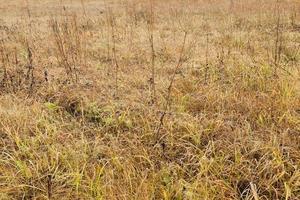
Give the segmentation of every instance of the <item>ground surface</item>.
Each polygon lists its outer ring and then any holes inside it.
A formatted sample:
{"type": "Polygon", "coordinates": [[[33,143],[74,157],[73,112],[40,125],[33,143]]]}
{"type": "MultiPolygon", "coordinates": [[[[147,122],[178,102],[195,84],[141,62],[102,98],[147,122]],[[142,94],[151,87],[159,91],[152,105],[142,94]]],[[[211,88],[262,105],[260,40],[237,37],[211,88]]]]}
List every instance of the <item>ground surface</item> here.
{"type": "Polygon", "coordinates": [[[295,200],[300,198],[300,2],[296,0],[275,1],[271,0],[222,0],[218,1],[200,0],[167,0],[163,1],[125,0],[104,1],[90,0],[12,0],[8,1],[0,0],[0,191],[0,199],[205,199],[288,199],[295,200]]]}

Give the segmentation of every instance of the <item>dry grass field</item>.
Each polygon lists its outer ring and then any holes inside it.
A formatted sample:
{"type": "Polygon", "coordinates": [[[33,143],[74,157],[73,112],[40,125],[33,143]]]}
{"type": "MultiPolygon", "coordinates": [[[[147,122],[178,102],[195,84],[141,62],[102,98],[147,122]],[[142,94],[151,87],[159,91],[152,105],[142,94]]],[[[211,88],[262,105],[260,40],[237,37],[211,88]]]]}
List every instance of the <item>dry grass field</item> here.
{"type": "Polygon", "coordinates": [[[249,200],[300,200],[300,0],[63,0],[0,0],[0,200],[43,200],[100,200],[105,199],[144,200],[221,200],[226,199],[249,200]]]}

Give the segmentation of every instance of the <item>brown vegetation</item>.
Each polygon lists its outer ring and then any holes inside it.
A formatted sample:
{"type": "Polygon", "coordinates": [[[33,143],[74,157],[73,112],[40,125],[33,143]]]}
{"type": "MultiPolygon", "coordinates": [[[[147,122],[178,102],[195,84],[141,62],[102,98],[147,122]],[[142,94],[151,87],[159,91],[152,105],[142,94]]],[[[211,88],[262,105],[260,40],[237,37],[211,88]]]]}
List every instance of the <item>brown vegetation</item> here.
{"type": "Polygon", "coordinates": [[[0,1],[0,189],[0,199],[203,199],[240,199],[244,200],[273,199],[300,200],[300,2],[296,0],[219,0],[105,0],[23,0],[0,1]]]}

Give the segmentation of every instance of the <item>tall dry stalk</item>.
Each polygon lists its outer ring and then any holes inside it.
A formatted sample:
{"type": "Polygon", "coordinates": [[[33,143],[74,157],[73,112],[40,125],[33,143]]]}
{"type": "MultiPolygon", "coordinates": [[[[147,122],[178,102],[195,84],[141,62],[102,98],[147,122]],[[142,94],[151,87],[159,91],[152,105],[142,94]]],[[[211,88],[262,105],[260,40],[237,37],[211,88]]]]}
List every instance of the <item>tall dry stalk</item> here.
{"type": "Polygon", "coordinates": [[[5,52],[4,42],[2,41],[1,40],[1,45],[0,50],[1,58],[3,70],[3,77],[1,81],[2,88],[3,87],[5,87],[7,83],[7,62],[5,52]]]}
{"type": "Polygon", "coordinates": [[[148,25],[149,41],[151,50],[151,76],[150,80],[151,90],[151,102],[152,104],[155,103],[156,96],[156,92],[155,79],[156,79],[155,74],[155,60],[156,54],[155,56],[154,39],[154,7],[153,0],[150,0],[150,12],[149,16],[148,25]]]}
{"type": "Polygon", "coordinates": [[[107,41],[106,40],[107,53],[106,58],[109,62],[111,60],[111,56],[110,51],[111,47],[110,46],[110,22],[109,9],[106,3],[106,8],[107,12],[104,13],[106,13],[105,17],[106,15],[106,21],[107,25],[106,23],[107,29],[106,35],[107,41]]]}
{"type": "Polygon", "coordinates": [[[77,83],[79,79],[78,72],[79,68],[86,64],[85,55],[84,42],[85,44],[84,38],[84,34],[80,27],[77,16],[75,14],[70,17],[66,17],[62,22],[52,18],[50,21],[50,27],[51,27],[54,40],[54,43],[56,47],[56,56],[58,60],[59,65],[65,68],[67,78],[73,82],[77,83]]]}
{"type": "MultiPolygon", "coordinates": [[[[183,42],[181,48],[178,62],[171,77],[171,79],[169,85],[167,89],[167,93],[166,102],[163,108],[163,110],[161,116],[159,120],[159,124],[156,132],[156,136],[159,137],[160,133],[161,130],[164,124],[164,120],[169,108],[171,105],[171,97],[173,86],[175,81],[176,75],[181,67],[183,63],[184,51],[186,43],[187,33],[186,31],[184,34],[183,42]]],[[[157,143],[159,143],[160,139],[158,139],[157,143]]]]}
{"type": "Polygon", "coordinates": [[[29,90],[30,94],[32,94],[34,85],[35,83],[34,70],[33,59],[33,55],[31,47],[30,48],[28,41],[27,44],[27,60],[28,58],[27,70],[26,77],[29,82],[30,86],[29,84],[29,90]]]}
{"type": "Polygon", "coordinates": [[[280,8],[280,4],[279,0],[277,0],[276,5],[276,21],[275,38],[274,56],[274,64],[275,66],[274,71],[274,75],[277,75],[278,71],[279,64],[281,56],[282,46],[282,34],[280,26],[281,26],[281,17],[280,8]]]}
{"type": "Polygon", "coordinates": [[[67,77],[73,79],[72,72],[72,67],[70,63],[68,58],[67,51],[65,43],[65,38],[60,26],[57,20],[53,19],[50,21],[50,25],[52,29],[54,37],[56,47],[58,52],[57,53],[58,60],[60,65],[62,65],[65,69],[67,77]]]}
{"type": "Polygon", "coordinates": [[[108,18],[110,33],[112,41],[112,48],[113,60],[115,68],[115,96],[119,95],[118,94],[119,81],[118,83],[119,76],[119,64],[117,56],[116,43],[116,22],[115,17],[111,9],[112,8],[108,8],[108,18]]]}
{"type": "Polygon", "coordinates": [[[17,77],[16,84],[19,89],[21,87],[22,79],[22,70],[19,69],[19,65],[20,61],[19,62],[17,48],[15,48],[14,51],[14,60],[15,68],[17,73],[17,77]]]}
{"type": "Polygon", "coordinates": [[[209,62],[208,64],[209,56],[209,35],[207,32],[206,37],[206,44],[205,59],[205,84],[207,84],[208,78],[209,62]]]}

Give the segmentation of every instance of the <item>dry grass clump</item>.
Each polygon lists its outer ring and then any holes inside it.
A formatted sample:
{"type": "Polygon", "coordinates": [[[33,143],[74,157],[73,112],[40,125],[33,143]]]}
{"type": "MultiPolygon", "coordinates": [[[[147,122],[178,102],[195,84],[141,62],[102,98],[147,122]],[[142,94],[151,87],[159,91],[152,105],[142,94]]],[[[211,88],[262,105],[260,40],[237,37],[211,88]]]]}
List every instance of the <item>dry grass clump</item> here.
{"type": "Polygon", "coordinates": [[[98,1],[94,0],[52,1],[12,0],[0,4],[0,199],[210,199],[239,199],[243,200],[274,199],[300,199],[300,42],[300,3],[295,0],[278,1],[262,0],[241,1],[176,0],[160,1],[154,0],[98,1]]]}

